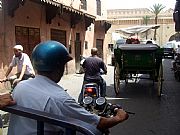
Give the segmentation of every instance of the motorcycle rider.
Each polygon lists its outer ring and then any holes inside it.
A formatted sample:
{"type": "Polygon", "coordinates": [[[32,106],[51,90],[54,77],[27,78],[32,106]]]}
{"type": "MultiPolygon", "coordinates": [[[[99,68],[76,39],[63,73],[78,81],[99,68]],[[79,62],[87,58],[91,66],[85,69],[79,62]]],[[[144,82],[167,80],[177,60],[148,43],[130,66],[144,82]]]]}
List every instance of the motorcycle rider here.
{"type": "MultiPolygon", "coordinates": [[[[116,125],[121,122],[125,121],[128,117],[128,114],[122,109],[118,109],[116,115],[108,118],[104,117],[98,116],[89,112],[79,105],[62,87],[57,84],[61,79],[64,74],[65,65],[72,59],[64,45],[56,41],[50,41],[43,42],[35,47],[32,53],[32,60],[34,68],[37,70],[37,74],[34,79],[30,79],[20,82],[15,88],[13,94],[13,98],[16,102],[16,104],[25,107],[53,114],[78,119],[93,125],[94,126],[103,131],[116,125]]],[[[36,121],[13,114],[11,116],[8,131],[8,135],[31,135],[37,133],[36,121]]],[[[45,124],[44,130],[46,135],[62,135],[62,129],[56,126],[45,124]]]]}
{"type": "MultiPolygon", "coordinates": [[[[100,85],[100,95],[103,97],[107,96],[106,95],[106,84],[105,80],[101,77],[101,74],[106,74],[107,72],[107,68],[105,64],[102,59],[97,56],[98,54],[98,49],[96,48],[92,48],[91,51],[91,56],[85,59],[85,61],[83,63],[82,67],[83,67],[85,72],[83,85],[86,83],[89,82],[94,82],[94,81],[100,85]]],[[[79,95],[78,102],[81,104],[83,104],[83,86],[82,87],[81,91],[79,95]]]]}

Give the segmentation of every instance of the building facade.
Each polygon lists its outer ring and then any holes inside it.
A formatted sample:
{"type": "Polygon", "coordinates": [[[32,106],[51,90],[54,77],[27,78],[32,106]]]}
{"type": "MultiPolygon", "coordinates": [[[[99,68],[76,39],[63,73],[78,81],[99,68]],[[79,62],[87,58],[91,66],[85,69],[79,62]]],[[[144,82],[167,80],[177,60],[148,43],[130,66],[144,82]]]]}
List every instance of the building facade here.
{"type": "MultiPolygon", "coordinates": [[[[151,25],[155,24],[155,19],[154,21],[155,16],[149,9],[145,8],[140,8],[136,9],[117,9],[107,10],[107,21],[112,25],[107,34],[109,44],[114,44],[115,40],[112,35],[117,29],[121,28],[125,28],[133,26],[142,25],[151,25]],[[143,19],[147,16],[147,20],[143,19]]],[[[169,9],[161,12],[160,13],[158,16],[158,25],[160,25],[160,26],[157,30],[157,34],[156,43],[161,46],[162,45],[168,41],[169,41],[170,37],[175,34],[174,24],[173,17],[173,9],[169,9]]],[[[154,30],[149,30],[147,34],[147,38],[144,32],[144,34],[140,34],[138,35],[141,40],[149,39],[153,39],[154,30]]],[[[121,32],[120,35],[121,33],[123,37],[123,35],[121,32]]],[[[128,37],[128,35],[125,36],[128,37]]]]}
{"type": "Polygon", "coordinates": [[[34,47],[39,43],[48,40],[55,40],[60,42],[64,44],[68,49],[70,54],[73,58],[66,66],[65,74],[78,72],[80,67],[80,55],[86,56],[90,56],[90,49],[93,47],[97,47],[100,51],[100,56],[106,61],[106,51],[104,43],[105,35],[107,31],[111,25],[105,21],[107,16],[106,7],[105,9],[106,0],[1,0],[2,6],[0,12],[0,54],[1,74],[4,74],[10,62],[13,55],[12,47],[16,44],[21,44],[24,48],[24,52],[31,56],[32,51],[34,47]]]}

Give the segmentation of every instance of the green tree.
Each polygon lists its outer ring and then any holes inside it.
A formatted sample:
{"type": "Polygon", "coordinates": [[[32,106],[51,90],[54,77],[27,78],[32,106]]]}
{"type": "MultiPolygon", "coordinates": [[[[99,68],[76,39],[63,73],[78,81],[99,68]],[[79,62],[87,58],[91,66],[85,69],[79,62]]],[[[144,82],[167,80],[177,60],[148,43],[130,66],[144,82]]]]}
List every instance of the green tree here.
{"type": "MultiPolygon", "coordinates": [[[[150,16],[147,15],[143,17],[143,24],[147,25],[150,19],[150,16]]],[[[146,38],[147,40],[148,33],[147,31],[146,34],[146,38]]]]}
{"type": "MultiPolygon", "coordinates": [[[[158,16],[161,11],[166,7],[161,4],[154,4],[151,8],[150,6],[150,10],[153,14],[154,12],[155,18],[155,24],[157,24],[158,20],[158,16]]],[[[154,35],[154,40],[156,40],[156,30],[155,28],[154,35]]]]}

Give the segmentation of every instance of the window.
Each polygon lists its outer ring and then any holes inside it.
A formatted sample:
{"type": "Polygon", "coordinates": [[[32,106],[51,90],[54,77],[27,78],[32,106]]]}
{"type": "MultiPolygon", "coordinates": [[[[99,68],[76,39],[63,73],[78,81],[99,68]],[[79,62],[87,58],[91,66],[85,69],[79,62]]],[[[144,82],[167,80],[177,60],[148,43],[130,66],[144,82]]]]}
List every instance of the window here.
{"type": "Polygon", "coordinates": [[[91,31],[91,26],[90,27],[89,25],[88,30],[91,31]]]}
{"type": "Polygon", "coordinates": [[[81,9],[87,10],[87,1],[85,0],[81,0],[81,9]]]}
{"type": "Polygon", "coordinates": [[[66,46],[66,31],[62,30],[55,29],[51,29],[51,40],[54,40],[59,42],[66,46]]]}
{"type": "Polygon", "coordinates": [[[97,10],[97,15],[100,15],[101,17],[101,1],[100,0],[96,0],[97,10]]]}
{"type": "Polygon", "coordinates": [[[34,47],[38,44],[40,43],[40,28],[27,27],[19,26],[15,26],[15,40],[17,44],[19,44],[23,45],[24,51],[26,53],[30,56],[34,47]]]}
{"type": "Polygon", "coordinates": [[[76,33],[76,41],[80,41],[80,33],[76,33]]]}
{"type": "Polygon", "coordinates": [[[88,49],[88,43],[89,42],[85,41],[85,49],[88,49]]]}

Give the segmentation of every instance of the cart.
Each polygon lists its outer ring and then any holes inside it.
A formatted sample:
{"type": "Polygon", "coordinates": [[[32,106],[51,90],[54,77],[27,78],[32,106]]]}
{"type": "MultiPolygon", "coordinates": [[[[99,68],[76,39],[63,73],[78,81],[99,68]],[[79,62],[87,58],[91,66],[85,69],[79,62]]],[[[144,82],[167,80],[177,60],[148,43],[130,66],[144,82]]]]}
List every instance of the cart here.
{"type": "Polygon", "coordinates": [[[115,61],[114,72],[114,89],[117,96],[120,92],[120,83],[121,79],[123,82],[123,79],[127,85],[129,79],[135,79],[135,83],[138,78],[141,79],[149,79],[153,81],[153,86],[156,81],[157,83],[157,96],[161,96],[162,91],[163,77],[163,68],[162,64],[163,50],[162,48],[155,44],[122,44],[124,45],[117,46],[114,50],[115,61]],[[148,77],[144,78],[140,78],[138,75],[140,74],[147,74],[148,77]]]}

